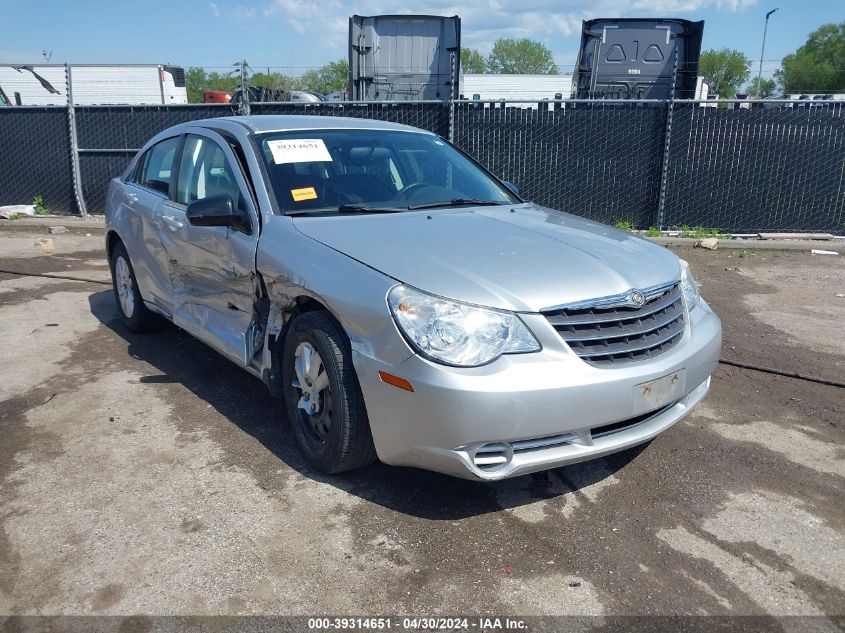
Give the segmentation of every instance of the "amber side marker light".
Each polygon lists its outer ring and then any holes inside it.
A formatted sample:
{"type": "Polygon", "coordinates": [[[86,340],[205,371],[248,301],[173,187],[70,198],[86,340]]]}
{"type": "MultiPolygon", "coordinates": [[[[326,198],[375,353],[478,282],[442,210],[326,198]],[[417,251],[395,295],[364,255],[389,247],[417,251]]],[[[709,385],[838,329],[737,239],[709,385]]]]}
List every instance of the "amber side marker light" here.
{"type": "Polygon", "coordinates": [[[404,379],[382,371],[379,371],[380,379],[385,383],[413,393],[414,389],[410,382],[404,379]]]}

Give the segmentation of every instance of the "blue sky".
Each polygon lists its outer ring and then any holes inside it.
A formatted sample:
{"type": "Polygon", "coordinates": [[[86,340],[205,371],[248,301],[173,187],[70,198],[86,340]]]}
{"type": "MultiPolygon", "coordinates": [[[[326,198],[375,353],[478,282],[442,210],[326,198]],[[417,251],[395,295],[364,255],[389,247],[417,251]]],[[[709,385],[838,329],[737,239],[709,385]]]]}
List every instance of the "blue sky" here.
{"type": "Polygon", "coordinates": [[[171,63],[184,66],[225,67],[243,56],[256,70],[271,67],[292,74],[346,56],[347,19],[350,14],[419,13],[462,16],[464,44],[487,52],[496,38],[526,36],[543,41],[553,51],[562,71],[572,70],[578,45],[580,23],[583,18],[657,16],[705,20],[704,48],[736,47],[752,59],[759,59],[764,13],[779,6],[770,23],[763,74],[769,74],[778,65],[776,60],[795,50],[820,23],[845,21],[845,2],[838,0],[465,0],[393,0],[151,0],[115,0],[108,2],[57,0],[0,0],[0,12],[4,25],[0,42],[0,63],[40,62],[42,49],[51,50],[53,63],[171,63]]]}

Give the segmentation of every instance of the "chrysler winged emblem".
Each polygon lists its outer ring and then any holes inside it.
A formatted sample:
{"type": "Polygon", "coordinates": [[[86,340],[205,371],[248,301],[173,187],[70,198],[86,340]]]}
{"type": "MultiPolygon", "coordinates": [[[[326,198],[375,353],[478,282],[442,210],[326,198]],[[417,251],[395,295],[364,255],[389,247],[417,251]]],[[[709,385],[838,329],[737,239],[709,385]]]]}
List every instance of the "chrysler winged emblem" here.
{"type": "Polygon", "coordinates": [[[636,290],[632,290],[629,294],[627,298],[629,304],[637,307],[642,306],[645,302],[645,298],[642,292],[636,290]]]}

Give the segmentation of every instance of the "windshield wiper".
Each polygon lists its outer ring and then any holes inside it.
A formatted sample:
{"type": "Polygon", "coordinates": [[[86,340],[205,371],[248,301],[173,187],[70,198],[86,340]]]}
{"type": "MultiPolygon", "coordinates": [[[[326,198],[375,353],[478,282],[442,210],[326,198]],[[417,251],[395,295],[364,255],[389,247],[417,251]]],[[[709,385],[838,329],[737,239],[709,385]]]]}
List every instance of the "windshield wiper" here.
{"type": "Polygon", "coordinates": [[[338,207],[337,212],[340,213],[396,213],[406,211],[406,208],[382,206],[370,206],[359,204],[343,204],[338,207]]]}
{"type": "Polygon", "coordinates": [[[351,214],[358,213],[365,214],[370,213],[374,214],[379,213],[396,213],[408,210],[406,208],[370,206],[358,204],[343,204],[336,208],[326,208],[297,210],[286,212],[286,215],[291,216],[323,215],[344,214],[351,214]]]}
{"type": "Polygon", "coordinates": [[[507,204],[506,202],[466,198],[456,198],[449,201],[443,201],[411,205],[407,206],[409,210],[414,210],[456,206],[497,206],[507,204]]]}

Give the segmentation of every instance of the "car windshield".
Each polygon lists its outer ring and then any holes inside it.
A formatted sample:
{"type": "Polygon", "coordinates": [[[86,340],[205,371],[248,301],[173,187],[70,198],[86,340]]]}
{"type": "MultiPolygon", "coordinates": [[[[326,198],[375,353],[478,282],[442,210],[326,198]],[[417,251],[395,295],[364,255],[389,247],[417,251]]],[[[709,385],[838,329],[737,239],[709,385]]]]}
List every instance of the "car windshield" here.
{"type": "Polygon", "coordinates": [[[366,213],[403,211],[416,208],[428,208],[480,204],[509,204],[518,202],[517,198],[459,151],[433,134],[401,131],[328,129],[263,134],[258,137],[261,152],[266,165],[270,188],[283,214],[324,214],[354,212],[366,213]]]}

